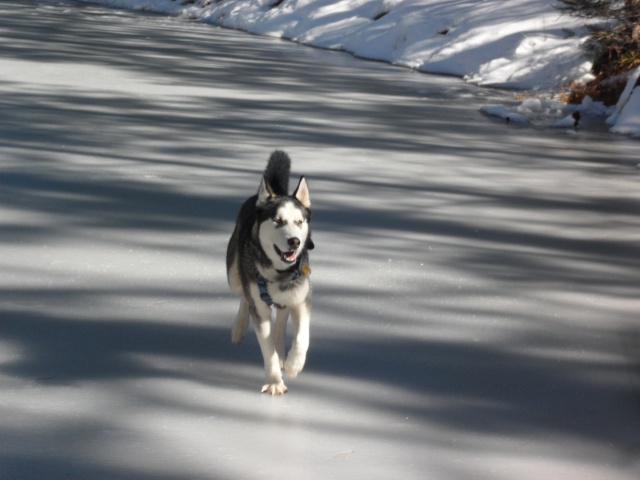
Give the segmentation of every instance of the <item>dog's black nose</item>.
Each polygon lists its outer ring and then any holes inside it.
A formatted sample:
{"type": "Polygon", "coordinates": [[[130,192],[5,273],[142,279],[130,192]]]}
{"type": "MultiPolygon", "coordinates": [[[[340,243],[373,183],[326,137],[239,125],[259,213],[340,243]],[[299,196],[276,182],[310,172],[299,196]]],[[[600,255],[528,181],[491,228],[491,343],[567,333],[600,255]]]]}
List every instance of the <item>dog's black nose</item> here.
{"type": "Polygon", "coordinates": [[[291,248],[297,249],[298,248],[300,244],[300,240],[296,237],[292,237],[287,240],[288,244],[291,248]]]}

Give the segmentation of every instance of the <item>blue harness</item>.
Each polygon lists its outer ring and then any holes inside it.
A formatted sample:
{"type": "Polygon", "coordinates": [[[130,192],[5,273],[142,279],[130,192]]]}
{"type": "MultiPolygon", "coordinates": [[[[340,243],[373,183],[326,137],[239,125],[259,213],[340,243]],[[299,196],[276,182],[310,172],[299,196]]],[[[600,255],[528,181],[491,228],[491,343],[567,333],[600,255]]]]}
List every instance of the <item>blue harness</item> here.
{"type": "Polygon", "coordinates": [[[259,289],[260,297],[268,306],[273,306],[273,301],[271,297],[268,292],[267,285],[268,283],[272,283],[261,275],[257,269],[256,272],[256,281],[259,289]]]}
{"type": "MultiPolygon", "coordinates": [[[[270,295],[269,296],[267,285],[270,283],[280,283],[271,281],[265,278],[260,274],[259,270],[256,269],[256,282],[259,289],[260,296],[261,300],[265,302],[269,306],[275,305],[278,308],[284,308],[279,305],[274,303],[270,295]]],[[[304,276],[303,267],[302,262],[300,262],[293,272],[293,275],[289,282],[295,281],[304,276]]]]}

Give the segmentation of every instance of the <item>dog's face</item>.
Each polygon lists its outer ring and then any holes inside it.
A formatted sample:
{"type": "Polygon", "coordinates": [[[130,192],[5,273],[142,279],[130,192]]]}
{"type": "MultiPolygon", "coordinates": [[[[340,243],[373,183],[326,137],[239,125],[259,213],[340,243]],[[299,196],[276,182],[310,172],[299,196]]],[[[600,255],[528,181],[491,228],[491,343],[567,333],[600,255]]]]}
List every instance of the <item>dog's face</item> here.
{"type": "Polygon", "coordinates": [[[264,180],[261,184],[256,205],[259,210],[259,239],[263,249],[277,270],[284,270],[295,264],[299,256],[306,247],[309,235],[310,205],[308,187],[306,181],[303,176],[293,196],[275,196],[264,180]]]}

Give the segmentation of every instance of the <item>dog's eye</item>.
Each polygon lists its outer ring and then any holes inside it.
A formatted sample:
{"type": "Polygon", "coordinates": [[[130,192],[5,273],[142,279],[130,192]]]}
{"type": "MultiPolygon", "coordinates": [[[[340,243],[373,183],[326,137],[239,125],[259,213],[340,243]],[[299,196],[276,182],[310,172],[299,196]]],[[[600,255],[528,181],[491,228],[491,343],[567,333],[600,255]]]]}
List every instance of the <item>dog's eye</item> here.
{"type": "Polygon", "coordinates": [[[277,218],[273,221],[277,224],[275,225],[281,226],[285,224],[285,222],[284,220],[280,218],[277,218]]]}
{"type": "Polygon", "coordinates": [[[303,220],[299,220],[294,223],[298,226],[301,226],[304,222],[303,220]]]}

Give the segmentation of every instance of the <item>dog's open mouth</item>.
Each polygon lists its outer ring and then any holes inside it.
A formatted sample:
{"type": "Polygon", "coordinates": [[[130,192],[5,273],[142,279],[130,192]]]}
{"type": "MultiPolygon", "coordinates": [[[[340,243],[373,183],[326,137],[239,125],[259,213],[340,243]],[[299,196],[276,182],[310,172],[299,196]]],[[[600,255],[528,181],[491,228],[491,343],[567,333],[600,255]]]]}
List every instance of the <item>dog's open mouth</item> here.
{"type": "Polygon", "coordinates": [[[295,250],[291,251],[283,251],[279,249],[275,244],[274,246],[275,250],[284,262],[289,263],[293,263],[296,261],[297,253],[295,250]]]}

